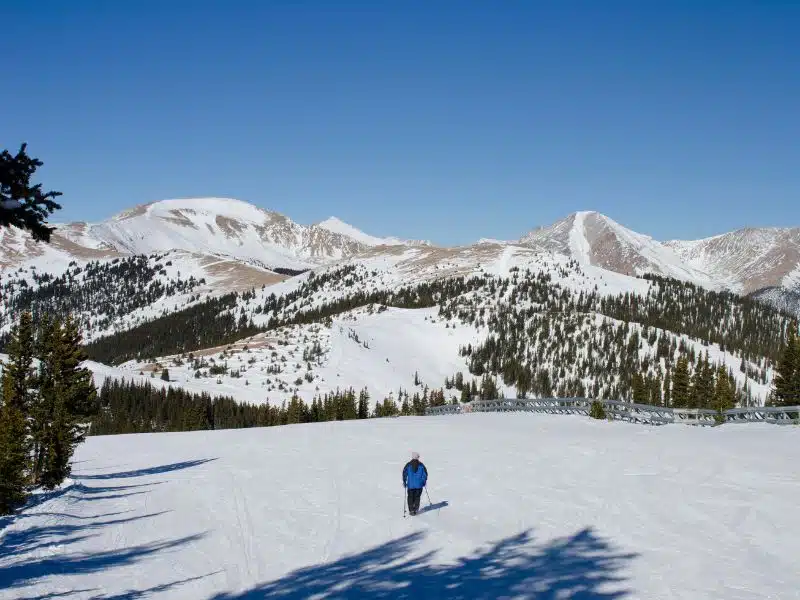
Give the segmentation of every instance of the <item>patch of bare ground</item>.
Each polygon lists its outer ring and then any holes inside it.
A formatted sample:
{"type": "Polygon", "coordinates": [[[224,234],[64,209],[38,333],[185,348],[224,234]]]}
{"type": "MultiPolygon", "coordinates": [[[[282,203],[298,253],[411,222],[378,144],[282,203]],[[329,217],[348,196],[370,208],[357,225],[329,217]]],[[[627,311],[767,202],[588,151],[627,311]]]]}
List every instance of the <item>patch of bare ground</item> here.
{"type": "Polygon", "coordinates": [[[769,265],[759,273],[744,280],[743,293],[747,294],[769,286],[777,286],[781,284],[785,276],[792,272],[800,262],[800,250],[793,247],[773,248],[759,261],[760,265],[769,265]]]}
{"type": "Polygon", "coordinates": [[[189,219],[182,211],[178,209],[174,209],[169,211],[170,216],[161,217],[163,218],[163,220],[171,222],[181,226],[188,227],[194,229],[198,229],[194,222],[189,219]]]}
{"type": "Polygon", "coordinates": [[[83,246],[56,232],[51,236],[51,245],[55,248],[61,250],[78,259],[94,260],[97,259],[109,259],[124,256],[124,254],[111,247],[99,248],[94,248],[83,246]]]}
{"type": "Polygon", "coordinates": [[[402,267],[418,271],[436,269],[432,275],[438,277],[444,275],[455,275],[473,272],[478,264],[496,259],[499,253],[503,251],[504,247],[497,244],[484,244],[475,246],[451,248],[430,248],[420,249],[416,255],[400,263],[402,267]]]}
{"type": "Polygon", "coordinates": [[[121,221],[129,219],[146,214],[148,209],[153,203],[149,203],[138,205],[119,214],[117,220],[121,221]]]}
{"type": "MultiPolygon", "coordinates": [[[[196,358],[204,357],[218,354],[224,351],[233,352],[240,352],[265,348],[271,348],[277,345],[280,338],[273,333],[269,332],[267,333],[260,333],[237,341],[233,343],[206,348],[185,353],[185,357],[189,354],[196,358]]],[[[169,367],[169,362],[181,356],[178,354],[161,356],[156,363],[141,363],[139,370],[147,372],[162,368],[165,364],[169,367]]]]}
{"type": "Polygon", "coordinates": [[[234,260],[222,259],[210,256],[205,256],[200,260],[200,264],[206,272],[215,279],[214,287],[223,289],[227,292],[240,291],[245,291],[263,286],[270,286],[285,280],[288,276],[266,271],[234,260]]]}
{"type": "Polygon", "coordinates": [[[17,266],[20,263],[31,258],[37,257],[43,254],[43,249],[39,246],[31,239],[18,239],[16,235],[12,235],[13,232],[7,230],[1,239],[3,243],[0,246],[0,268],[9,268],[17,266]],[[18,250],[21,241],[22,251],[18,250]]]}
{"type": "Polygon", "coordinates": [[[215,219],[216,224],[225,234],[229,238],[237,237],[238,234],[244,231],[245,227],[238,221],[218,214],[215,219]]]}
{"type": "Polygon", "coordinates": [[[586,227],[586,236],[591,248],[591,255],[590,260],[591,264],[626,275],[635,276],[638,270],[649,268],[648,261],[638,254],[624,254],[620,252],[620,241],[614,232],[607,227],[601,229],[586,227]]]}

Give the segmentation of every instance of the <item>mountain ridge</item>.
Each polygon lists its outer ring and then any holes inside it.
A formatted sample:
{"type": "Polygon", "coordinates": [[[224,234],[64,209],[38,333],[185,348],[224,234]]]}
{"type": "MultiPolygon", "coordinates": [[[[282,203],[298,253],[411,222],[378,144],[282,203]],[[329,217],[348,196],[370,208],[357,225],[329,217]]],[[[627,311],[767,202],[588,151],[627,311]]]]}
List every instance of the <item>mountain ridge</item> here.
{"type": "MultiPolygon", "coordinates": [[[[310,225],[302,225],[282,214],[234,198],[204,197],[167,199],[133,206],[97,223],[82,221],[57,224],[51,245],[36,244],[21,230],[7,229],[0,231],[0,268],[31,263],[44,270],[61,271],[73,260],[108,260],[125,256],[180,250],[194,254],[241,262],[257,269],[290,273],[316,268],[361,255],[392,254],[406,248],[427,249],[429,260],[451,255],[454,249],[428,242],[370,235],[334,216],[310,225]]],[[[630,229],[596,210],[576,211],[551,224],[537,227],[515,241],[483,238],[463,249],[497,246],[525,247],[536,252],[562,254],[580,263],[636,277],[651,274],[672,277],[711,289],[747,294],[770,290],[760,298],[785,306],[783,294],[800,289],[800,228],[744,228],[698,240],[671,240],[664,242],[630,229]]]]}

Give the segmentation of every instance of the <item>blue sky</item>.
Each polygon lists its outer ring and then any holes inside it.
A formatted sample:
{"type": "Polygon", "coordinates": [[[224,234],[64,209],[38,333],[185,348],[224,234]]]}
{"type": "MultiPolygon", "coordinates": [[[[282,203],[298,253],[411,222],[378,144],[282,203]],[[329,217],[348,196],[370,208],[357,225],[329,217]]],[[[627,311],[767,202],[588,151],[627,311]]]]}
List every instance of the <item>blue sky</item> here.
{"type": "Polygon", "coordinates": [[[514,238],[576,210],[598,210],[632,228],[660,239],[701,237],[744,226],[800,226],[800,4],[793,2],[696,1],[356,2],[54,1],[1,3],[3,72],[2,148],[14,149],[25,140],[31,153],[46,162],[40,173],[44,186],[64,192],[56,220],[100,220],[134,204],[172,197],[227,196],[247,200],[307,224],[335,215],[372,234],[422,238],[445,244],[467,243],[481,237],[514,238]]]}

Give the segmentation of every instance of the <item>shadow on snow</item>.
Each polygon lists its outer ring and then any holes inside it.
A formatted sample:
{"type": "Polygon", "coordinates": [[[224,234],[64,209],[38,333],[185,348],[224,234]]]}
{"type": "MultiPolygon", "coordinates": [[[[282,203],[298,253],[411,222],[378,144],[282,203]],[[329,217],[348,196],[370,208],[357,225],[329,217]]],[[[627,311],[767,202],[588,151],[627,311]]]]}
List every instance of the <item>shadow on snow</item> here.
{"type": "Polygon", "coordinates": [[[207,578],[223,571],[216,571],[205,575],[193,577],[175,581],[165,584],[158,585],[150,588],[139,590],[130,590],[111,596],[105,595],[92,597],[91,600],[124,600],[137,600],[140,598],[148,597],[154,594],[166,592],[180,586],[207,578]]]}
{"type": "Polygon", "coordinates": [[[162,551],[179,548],[203,538],[205,534],[196,534],[178,539],[163,541],[106,551],[37,557],[9,565],[0,567],[0,589],[9,589],[29,585],[53,575],[65,576],[83,574],[92,574],[123,566],[132,565],[147,557],[162,551]]]}
{"type": "Polygon", "coordinates": [[[264,598],[295,600],[310,598],[386,599],[395,598],[438,598],[459,599],[513,597],[519,599],[554,599],[611,600],[625,597],[632,592],[622,587],[626,578],[620,573],[637,554],[618,552],[589,527],[571,536],[554,540],[541,546],[534,545],[530,530],[507,538],[454,562],[440,564],[434,561],[437,552],[429,552],[421,556],[411,556],[424,537],[422,533],[415,533],[355,555],[344,557],[336,561],[306,568],[290,573],[281,578],[240,593],[219,593],[211,600],[252,600],[264,598]]]}
{"type": "Polygon", "coordinates": [[[449,506],[449,502],[445,500],[446,501],[441,501],[437,503],[424,506],[420,508],[417,514],[422,514],[428,512],[434,511],[449,506]]]}
{"type": "Polygon", "coordinates": [[[201,465],[218,459],[216,458],[208,458],[181,462],[163,465],[157,467],[153,467],[121,472],[92,475],[82,475],[74,476],[74,479],[89,480],[101,480],[131,478],[167,473],[185,469],[201,465]]]}

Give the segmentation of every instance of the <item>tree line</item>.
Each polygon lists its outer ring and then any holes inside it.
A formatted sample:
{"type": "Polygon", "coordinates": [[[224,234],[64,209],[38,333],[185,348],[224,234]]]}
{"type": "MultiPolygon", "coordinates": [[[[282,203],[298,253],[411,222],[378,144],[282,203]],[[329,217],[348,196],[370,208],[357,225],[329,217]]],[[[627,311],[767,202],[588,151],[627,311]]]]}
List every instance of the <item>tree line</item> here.
{"type": "Polygon", "coordinates": [[[237,315],[235,310],[241,294],[235,292],[207,299],[188,308],[149,321],[127,330],[96,339],[86,346],[87,355],[94,360],[108,364],[118,364],[134,359],[142,360],[167,355],[184,353],[227,344],[258,333],[262,328],[256,327],[243,311],[237,315]]]}
{"type": "Polygon", "coordinates": [[[100,388],[98,398],[99,408],[90,425],[89,436],[101,435],[267,427],[293,424],[389,417],[403,415],[424,415],[428,406],[445,404],[443,390],[427,390],[411,395],[401,390],[396,401],[391,395],[371,408],[371,397],[366,387],[358,392],[352,387],[314,396],[309,404],[295,393],[290,399],[279,404],[266,401],[260,404],[238,402],[229,396],[212,396],[207,393],[196,394],[179,388],[155,386],[148,381],[141,383],[134,381],[107,378],[100,388]]]}

